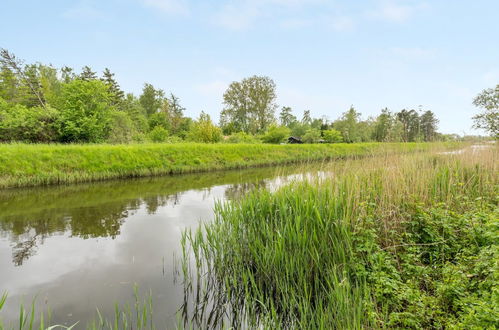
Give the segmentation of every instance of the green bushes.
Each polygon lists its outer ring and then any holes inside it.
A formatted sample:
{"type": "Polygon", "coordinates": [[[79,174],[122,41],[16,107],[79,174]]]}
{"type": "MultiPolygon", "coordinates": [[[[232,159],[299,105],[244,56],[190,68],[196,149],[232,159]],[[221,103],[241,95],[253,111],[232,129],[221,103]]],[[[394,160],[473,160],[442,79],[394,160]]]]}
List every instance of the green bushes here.
{"type": "Polygon", "coordinates": [[[102,82],[98,80],[85,81],[77,79],[63,85],[61,93],[55,105],[60,111],[57,121],[57,126],[60,142],[102,142],[106,140],[112,117],[112,113],[113,109],[109,106],[110,96],[107,86],[102,82]]]}
{"type": "Polygon", "coordinates": [[[39,107],[35,107],[29,108],[21,104],[11,105],[0,98],[0,141],[35,141],[48,142],[52,141],[57,137],[57,133],[55,123],[58,114],[56,110],[50,107],[46,109],[39,107]]]}
{"type": "MultiPolygon", "coordinates": [[[[0,188],[9,187],[78,182],[140,176],[147,176],[245,167],[282,164],[289,163],[375,155],[379,154],[427,150],[439,146],[435,144],[382,144],[378,143],[321,145],[283,145],[245,144],[209,144],[179,143],[173,144],[108,145],[44,145],[0,144],[0,188]]],[[[447,146],[459,146],[454,143],[447,146]]]]}
{"type": "MultiPolygon", "coordinates": [[[[265,190],[255,192],[239,201],[217,205],[215,221],[194,233],[186,233],[183,242],[186,257],[192,248],[197,271],[189,274],[188,259],[184,260],[184,274],[187,280],[195,277],[200,289],[192,293],[198,298],[198,310],[213,306],[207,313],[215,316],[231,310],[228,322],[233,326],[244,324],[250,327],[317,329],[405,328],[413,329],[468,328],[495,328],[499,312],[498,296],[499,214],[497,195],[498,184],[495,165],[497,151],[493,150],[480,154],[436,157],[425,154],[376,158],[357,164],[348,162],[329,169],[335,175],[324,180],[296,183],[272,193],[265,190]]],[[[205,326],[214,326],[220,319],[204,317],[205,326]]]]}
{"type": "Polygon", "coordinates": [[[261,138],[263,142],[268,143],[273,143],[275,144],[284,142],[289,136],[291,132],[289,128],[282,126],[271,125],[268,129],[266,133],[261,138]]]}

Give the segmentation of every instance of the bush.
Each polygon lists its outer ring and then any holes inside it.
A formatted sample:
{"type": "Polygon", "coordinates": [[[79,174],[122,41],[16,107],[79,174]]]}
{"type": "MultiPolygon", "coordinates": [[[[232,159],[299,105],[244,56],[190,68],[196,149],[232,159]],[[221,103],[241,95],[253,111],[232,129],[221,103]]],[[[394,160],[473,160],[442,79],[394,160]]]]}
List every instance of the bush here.
{"type": "Polygon", "coordinates": [[[252,135],[248,134],[244,132],[239,132],[231,135],[224,141],[227,143],[250,143],[248,144],[257,143],[262,143],[259,139],[252,135]]]}
{"type": "Polygon", "coordinates": [[[58,113],[55,109],[48,107],[47,109],[40,107],[35,107],[29,108],[20,104],[12,105],[0,98],[0,141],[15,141],[38,142],[51,142],[55,140],[57,135],[55,127],[55,123],[58,113]]]}
{"type": "Polygon", "coordinates": [[[108,142],[117,144],[122,143],[128,143],[132,141],[134,134],[134,124],[130,118],[127,113],[123,112],[115,111],[112,114],[112,120],[109,135],[108,142]]]}
{"type": "Polygon", "coordinates": [[[266,143],[275,143],[275,144],[284,142],[286,138],[290,137],[290,129],[284,126],[270,125],[266,133],[262,137],[262,141],[266,143]]]}
{"type": "Polygon", "coordinates": [[[319,129],[315,129],[313,128],[308,130],[307,130],[302,139],[304,143],[319,143],[321,139],[321,132],[319,129]]]}
{"type": "Polygon", "coordinates": [[[333,129],[329,129],[331,130],[327,130],[323,131],[323,137],[326,142],[331,143],[339,143],[343,141],[342,135],[340,134],[342,133],[337,130],[333,129]]]}
{"type": "Polygon", "coordinates": [[[168,131],[164,128],[160,126],[155,126],[151,132],[149,132],[149,137],[152,142],[166,142],[166,139],[167,141],[169,135],[168,131]]]}
{"type": "Polygon", "coordinates": [[[56,99],[56,107],[61,111],[57,121],[57,126],[60,142],[102,142],[107,138],[112,117],[112,108],[110,105],[110,97],[107,85],[100,81],[96,80],[85,81],[77,79],[62,85],[61,95],[56,99]]]}
{"type": "Polygon", "coordinates": [[[158,126],[162,127],[167,130],[171,129],[170,125],[171,126],[165,113],[155,113],[150,116],[148,121],[150,130],[151,130],[158,126]]]}
{"type": "Polygon", "coordinates": [[[202,112],[199,118],[196,122],[192,124],[191,129],[188,134],[188,139],[195,142],[212,143],[220,142],[222,139],[222,132],[220,128],[213,124],[211,120],[209,115],[202,112]]]}

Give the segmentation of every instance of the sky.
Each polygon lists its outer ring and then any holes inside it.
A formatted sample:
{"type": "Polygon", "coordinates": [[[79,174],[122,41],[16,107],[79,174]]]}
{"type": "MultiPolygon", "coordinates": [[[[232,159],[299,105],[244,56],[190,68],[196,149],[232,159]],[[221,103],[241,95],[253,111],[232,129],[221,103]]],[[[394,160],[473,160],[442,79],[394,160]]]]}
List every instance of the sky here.
{"type": "Polygon", "coordinates": [[[84,64],[101,73],[106,66],[112,70],[123,90],[139,95],[145,82],[179,96],[188,116],[197,117],[201,111],[207,112],[217,121],[223,105],[223,94],[230,83],[254,75],[270,76],[277,85],[277,105],[290,106],[299,119],[307,108],[314,117],[326,116],[331,120],[336,119],[352,105],[366,118],[377,114],[386,107],[393,111],[412,109],[432,110],[440,120],[440,131],[444,133],[472,134],[483,133],[472,129],[472,117],[478,110],[472,104],[473,99],[481,90],[499,85],[499,1],[495,0],[356,0],[99,0],[1,0],[0,5],[0,47],[7,49],[29,63],[40,62],[58,67],[71,66],[79,72],[84,64]]]}

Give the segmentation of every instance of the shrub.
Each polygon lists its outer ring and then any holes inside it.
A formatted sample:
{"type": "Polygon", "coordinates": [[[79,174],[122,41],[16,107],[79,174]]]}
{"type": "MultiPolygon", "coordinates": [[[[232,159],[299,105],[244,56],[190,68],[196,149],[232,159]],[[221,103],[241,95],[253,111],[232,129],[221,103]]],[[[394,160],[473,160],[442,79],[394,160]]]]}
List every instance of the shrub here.
{"type": "Polygon", "coordinates": [[[304,143],[318,143],[321,139],[321,132],[319,129],[315,129],[313,128],[308,130],[307,130],[302,139],[304,143]]]}
{"type": "Polygon", "coordinates": [[[57,121],[57,126],[60,142],[102,142],[107,138],[110,124],[112,120],[112,108],[110,105],[110,97],[107,85],[100,81],[96,80],[85,81],[77,79],[62,85],[61,95],[56,99],[56,107],[61,111],[57,121]]]}
{"type": "Polygon", "coordinates": [[[110,127],[108,142],[117,144],[122,143],[128,143],[132,141],[134,134],[134,124],[130,118],[127,113],[123,112],[115,111],[112,114],[112,121],[110,127]]]}
{"type": "Polygon", "coordinates": [[[220,142],[222,139],[222,132],[220,128],[213,124],[209,115],[202,112],[199,118],[196,122],[192,124],[191,129],[188,134],[188,139],[195,142],[212,143],[220,142]]]}
{"type": "Polygon", "coordinates": [[[54,122],[55,123],[58,113],[55,109],[48,107],[47,109],[40,107],[34,107],[30,108],[20,104],[12,105],[0,98],[0,140],[5,141],[47,142],[55,141],[57,135],[54,122]]]}
{"type": "Polygon", "coordinates": [[[266,133],[262,137],[262,141],[266,143],[275,143],[275,144],[284,142],[287,137],[289,137],[290,133],[290,129],[284,126],[270,125],[266,133]]]}
{"type": "Polygon", "coordinates": [[[252,135],[248,134],[244,132],[239,132],[231,135],[224,141],[227,143],[248,143],[252,144],[253,143],[258,143],[262,142],[259,139],[252,135]]]}
{"type": "Polygon", "coordinates": [[[343,141],[342,135],[340,134],[342,133],[337,130],[333,129],[329,129],[331,130],[327,130],[323,131],[323,136],[325,141],[329,143],[338,143],[343,141]]]}
{"type": "Polygon", "coordinates": [[[164,128],[160,126],[157,126],[153,128],[151,132],[149,132],[149,137],[152,142],[166,142],[167,139],[169,135],[168,131],[164,128]]]}

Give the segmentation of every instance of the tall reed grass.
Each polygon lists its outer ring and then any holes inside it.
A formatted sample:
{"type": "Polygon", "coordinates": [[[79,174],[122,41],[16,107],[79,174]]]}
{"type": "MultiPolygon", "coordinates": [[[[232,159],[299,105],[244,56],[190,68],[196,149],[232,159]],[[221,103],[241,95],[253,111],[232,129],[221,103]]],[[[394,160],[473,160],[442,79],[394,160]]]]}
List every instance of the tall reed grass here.
{"type": "Polygon", "coordinates": [[[216,219],[197,231],[184,233],[183,239],[186,297],[191,292],[194,305],[193,317],[201,327],[214,327],[224,325],[272,328],[322,329],[477,327],[493,327],[499,313],[498,295],[490,296],[487,288],[497,286],[499,249],[498,208],[497,147],[477,153],[465,153],[453,155],[420,154],[387,156],[332,165],[332,176],[294,183],[273,193],[266,190],[257,191],[237,202],[217,204],[216,219]],[[469,306],[492,306],[485,312],[469,306]],[[456,279],[452,272],[470,274],[456,279]]]}

